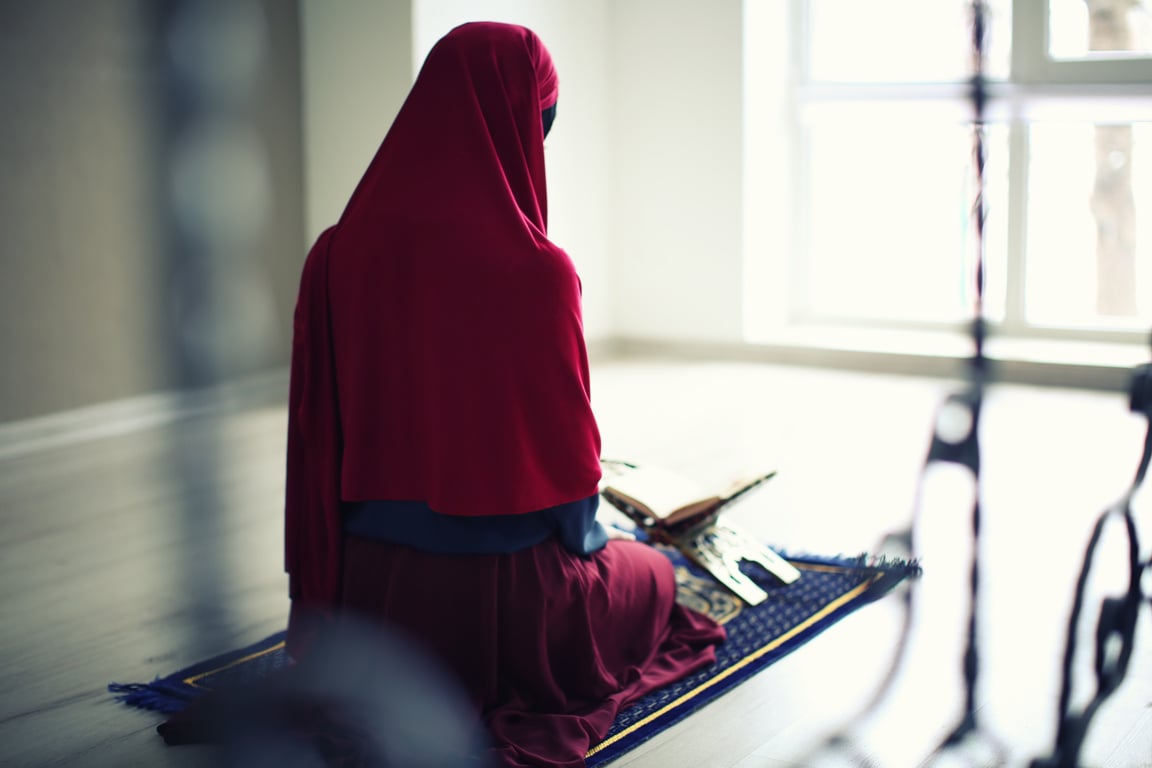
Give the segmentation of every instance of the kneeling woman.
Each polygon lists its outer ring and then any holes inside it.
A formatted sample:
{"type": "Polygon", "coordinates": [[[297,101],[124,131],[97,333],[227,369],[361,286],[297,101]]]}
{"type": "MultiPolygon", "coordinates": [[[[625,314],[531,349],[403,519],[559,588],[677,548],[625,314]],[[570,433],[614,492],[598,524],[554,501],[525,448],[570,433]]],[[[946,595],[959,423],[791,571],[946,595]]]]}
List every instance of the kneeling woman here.
{"type": "Polygon", "coordinates": [[[337,224],[321,234],[305,262],[295,318],[289,428],[286,542],[292,604],[288,650],[303,660],[316,633],[348,616],[371,619],[413,637],[453,673],[489,731],[499,765],[582,765],[584,753],[604,735],[621,706],[712,661],[724,631],[711,620],[676,605],[673,571],[665,557],[643,544],[611,538],[597,520],[600,438],[590,403],[588,362],[582,331],[580,282],[567,254],[548,239],[543,141],[557,108],[557,78],[549,54],[535,34],[519,26],[477,22],[457,27],[434,46],[400,112],[337,224]]]}

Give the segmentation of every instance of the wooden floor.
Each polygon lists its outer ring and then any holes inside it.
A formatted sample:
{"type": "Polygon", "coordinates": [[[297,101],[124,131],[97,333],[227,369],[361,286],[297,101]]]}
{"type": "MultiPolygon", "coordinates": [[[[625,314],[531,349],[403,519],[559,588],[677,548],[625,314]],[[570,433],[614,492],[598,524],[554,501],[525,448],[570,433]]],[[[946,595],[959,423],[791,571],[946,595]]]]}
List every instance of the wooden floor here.
{"type": "MultiPolygon", "coordinates": [[[[165,748],[154,730],[159,717],[115,703],[105,689],[110,681],[142,681],[270,634],[284,626],[287,608],[281,556],[285,412],[280,400],[61,445],[0,450],[0,766],[188,766],[210,762],[201,748],[165,748]]],[[[665,465],[718,484],[744,467],[777,466],[780,476],[731,511],[736,519],[782,549],[832,555],[874,551],[885,533],[907,527],[916,506],[916,487],[936,408],[952,385],[942,381],[747,364],[633,360],[597,363],[593,371],[594,402],[604,437],[604,456],[665,465]]],[[[981,660],[978,719],[983,731],[1007,747],[1011,765],[1022,765],[1051,747],[1066,619],[1083,550],[1096,516],[1130,484],[1145,433],[1142,420],[1128,412],[1125,395],[999,385],[991,390],[982,422],[985,525],[982,540],[981,660]]],[[[825,764],[810,752],[828,734],[848,726],[854,743],[879,766],[917,767],[960,712],[963,623],[967,612],[968,504],[972,485],[961,472],[942,471],[925,481],[917,541],[926,574],[912,593],[915,622],[891,692],[864,716],[862,710],[892,664],[902,613],[898,595],[864,609],[698,713],[622,758],[614,765],[650,768],[771,768],[825,764]]],[[[1085,766],[1152,766],[1152,611],[1143,611],[1129,680],[1101,711],[1087,741],[1085,766]]],[[[1123,581],[1123,569],[1103,567],[1100,589],[1123,581]]],[[[1146,494],[1137,500],[1145,520],[1152,512],[1146,494]]]]}

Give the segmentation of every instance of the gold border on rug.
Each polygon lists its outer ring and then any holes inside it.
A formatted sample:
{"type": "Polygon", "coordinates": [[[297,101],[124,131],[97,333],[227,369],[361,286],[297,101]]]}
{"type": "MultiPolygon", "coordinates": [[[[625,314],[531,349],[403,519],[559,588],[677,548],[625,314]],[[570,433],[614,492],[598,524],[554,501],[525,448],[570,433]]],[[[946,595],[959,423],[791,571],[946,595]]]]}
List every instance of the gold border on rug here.
{"type": "MultiPolygon", "coordinates": [[[[623,730],[599,743],[586,753],[586,758],[594,755],[700,694],[794,637],[826,617],[845,604],[863,595],[885,573],[881,572],[827,604],[821,610],[752,653],[663,707],[655,711],[623,730]]],[[[818,566],[810,568],[805,564],[804,570],[844,570],[833,566],[818,566]]]]}
{"type": "MultiPolygon", "coordinates": [[[[247,662],[264,655],[282,649],[285,645],[286,641],[282,640],[277,643],[267,648],[242,657],[220,667],[212,669],[184,679],[184,683],[193,687],[201,688],[196,682],[202,679],[247,662]]],[[[208,687],[203,690],[213,690],[208,687]]]]}

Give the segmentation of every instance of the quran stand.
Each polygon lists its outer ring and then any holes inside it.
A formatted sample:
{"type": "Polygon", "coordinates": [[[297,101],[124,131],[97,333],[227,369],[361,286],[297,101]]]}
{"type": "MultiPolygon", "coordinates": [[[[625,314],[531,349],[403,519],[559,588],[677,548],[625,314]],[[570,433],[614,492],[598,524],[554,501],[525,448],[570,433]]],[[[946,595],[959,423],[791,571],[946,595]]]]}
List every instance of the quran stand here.
{"type": "MultiPolygon", "coordinates": [[[[783,584],[791,584],[801,577],[800,571],[778,554],[732,523],[721,519],[721,515],[728,505],[773,476],[773,471],[743,485],[733,492],[714,498],[710,506],[685,520],[669,523],[640,508],[639,503],[616,491],[612,486],[602,483],[601,496],[638,526],[647,536],[649,541],[674,547],[713,576],[718,582],[751,606],[760,605],[768,596],[767,592],[741,569],[742,561],[759,566],[783,584]]],[[[637,468],[632,463],[602,460],[606,474],[615,477],[637,468]]]]}
{"type": "Polygon", "coordinates": [[[707,571],[721,584],[734,593],[750,606],[758,605],[768,597],[767,592],[741,569],[740,564],[745,561],[761,567],[785,585],[800,579],[800,571],[782,557],[731,523],[713,518],[680,534],[669,533],[656,537],[676,548],[707,571]]]}

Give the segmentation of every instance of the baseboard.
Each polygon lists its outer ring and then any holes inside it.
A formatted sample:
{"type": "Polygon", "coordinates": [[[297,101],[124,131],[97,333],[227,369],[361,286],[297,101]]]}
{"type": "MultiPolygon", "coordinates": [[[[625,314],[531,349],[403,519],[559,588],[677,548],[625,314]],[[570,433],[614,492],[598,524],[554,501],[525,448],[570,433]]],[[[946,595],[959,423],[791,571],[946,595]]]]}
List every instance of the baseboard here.
{"type": "Polygon", "coordinates": [[[276,369],[229,382],[212,388],[190,391],[159,392],[101,403],[39,417],[0,424],[0,460],[72,444],[76,444],[161,426],[192,417],[278,404],[287,402],[288,369],[276,369]]]}
{"type": "MultiPolygon", "coordinates": [[[[288,370],[276,369],[208,390],[157,393],[99,404],[22,421],[0,424],[0,460],[50,448],[156,427],[196,415],[282,403],[287,401],[288,370]]],[[[889,348],[811,343],[744,343],[697,341],[689,342],[648,338],[606,337],[588,341],[589,357],[593,364],[621,359],[653,357],[692,360],[725,360],[957,379],[964,377],[965,347],[961,344],[936,344],[928,351],[906,343],[889,348]]],[[[1064,344],[1061,348],[1034,346],[1027,349],[1003,346],[991,355],[994,381],[1022,384],[1127,392],[1133,366],[1146,361],[1146,354],[1139,346],[1104,355],[1097,344],[1094,353],[1078,353],[1064,344]]]]}
{"type": "MultiPolygon", "coordinates": [[[[961,380],[966,376],[966,362],[970,356],[969,346],[962,340],[921,348],[914,344],[883,345],[815,343],[809,338],[797,342],[755,343],[668,340],[620,337],[605,345],[602,360],[651,357],[677,359],[746,362],[961,380]]],[[[1127,392],[1134,367],[1147,361],[1148,353],[1142,346],[1108,347],[1093,345],[1078,350],[1069,345],[1027,345],[1001,343],[989,346],[988,354],[993,382],[1117,392],[1127,392]]]]}

